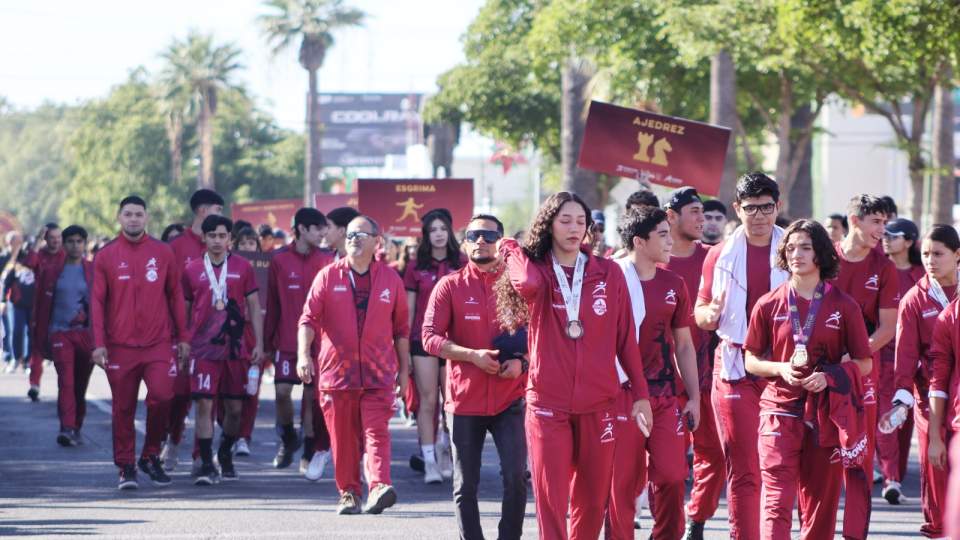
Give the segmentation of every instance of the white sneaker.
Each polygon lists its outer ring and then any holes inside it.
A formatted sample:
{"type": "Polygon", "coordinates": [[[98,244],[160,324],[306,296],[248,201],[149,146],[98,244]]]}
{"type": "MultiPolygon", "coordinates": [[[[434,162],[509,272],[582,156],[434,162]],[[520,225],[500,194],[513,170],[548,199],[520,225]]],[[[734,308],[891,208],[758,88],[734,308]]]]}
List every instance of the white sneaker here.
{"type": "Polygon", "coordinates": [[[7,374],[15,373],[16,369],[16,362],[14,361],[8,361],[6,364],[4,372],[7,374]]]}
{"type": "Polygon", "coordinates": [[[163,469],[167,472],[174,471],[178,463],[178,445],[172,444],[169,439],[163,444],[163,447],[159,457],[163,465],[163,469]]]}
{"type": "Polygon", "coordinates": [[[326,466],[330,459],[330,451],[316,451],[310,461],[306,471],[305,476],[308,480],[316,481],[322,478],[326,466]]]}
{"type": "Polygon", "coordinates": [[[451,479],[453,476],[453,465],[451,448],[449,444],[442,444],[437,450],[437,460],[441,475],[445,479],[451,479]]]}
{"type": "Polygon", "coordinates": [[[424,466],[424,484],[438,484],[442,483],[443,479],[437,463],[429,461],[425,461],[424,466]]]}
{"type": "Polygon", "coordinates": [[[249,445],[247,440],[243,438],[239,438],[234,445],[233,451],[235,456],[245,457],[250,455],[250,450],[249,445]]]}

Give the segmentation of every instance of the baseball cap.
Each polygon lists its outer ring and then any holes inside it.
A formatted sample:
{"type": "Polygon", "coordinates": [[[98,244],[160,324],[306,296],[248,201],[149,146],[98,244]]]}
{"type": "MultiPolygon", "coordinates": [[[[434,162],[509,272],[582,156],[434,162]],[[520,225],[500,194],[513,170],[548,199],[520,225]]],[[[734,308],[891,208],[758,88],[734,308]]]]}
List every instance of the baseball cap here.
{"type": "Polygon", "coordinates": [[[591,217],[594,222],[601,224],[605,224],[605,216],[602,210],[591,210],[591,217]]]}
{"type": "Polygon", "coordinates": [[[919,236],[919,231],[916,225],[911,220],[903,218],[897,218],[888,221],[885,227],[885,233],[894,236],[902,236],[908,240],[916,240],[919,236]]]}
{"type": "Polygon", "coordinates": [[[690,186],[684,186],[671,191],[668,195],[667,201],[664,205],[664,209],[671,209],[675,211],[679,211],[685,206],[694,202],[702,202],[696,189],[690,186]]]}

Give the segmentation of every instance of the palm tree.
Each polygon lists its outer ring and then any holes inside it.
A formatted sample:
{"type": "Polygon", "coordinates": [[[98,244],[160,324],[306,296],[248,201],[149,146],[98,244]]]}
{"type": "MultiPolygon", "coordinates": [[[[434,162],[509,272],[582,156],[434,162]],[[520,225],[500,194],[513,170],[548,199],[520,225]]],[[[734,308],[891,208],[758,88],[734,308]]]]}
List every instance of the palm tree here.
{"type": "Polygon", "coordinates": [[[162,81],[157,87],[160,110],[165,120],[165,128],[169,146],[170,160],[170,180],[172,185],[178,185],[182,181],[183,143],[184,122],[192,116],[191,97],[182,86],[165,86],[162,81]]]}
{"type": "Polygon", "coordinates": [[[272,12],[257,17],[263,34],[275,55],[291,47],[299,40],[299,63],[308,72],[309,86],[306,114],[307,129],[308,133],[305,165],[304,192],[305,204],[310,205],[312,193],[320,192],[320,179],[321,163],[317,73],[324,61],[327,50],[334,44],[333,32],[339,28],[362,25],[366,15],[363,11],[345,6],[343,0],[268,0],[264,3],[272,12]]]}
{"type": "MultiPolygon", "coordinates": [[[[171,103],[182,103],[182,96],[190,96],[189,100],[198,112],[197,127],[201,148],[201,166],[197,185],[202,188],[215,189],[213,146],[213,125],[217,108],[217,97],[219,92],[235,88],[231,75],[243,67],[238,61],[241,51],[231,44],[216,45],[212,36],[191,32],[184,41],[176,39],[160,56],[167,62],[160,75],[160,83],[171,103]]],[[[169,122],[175,124],[175,118],[169,122]]]]}

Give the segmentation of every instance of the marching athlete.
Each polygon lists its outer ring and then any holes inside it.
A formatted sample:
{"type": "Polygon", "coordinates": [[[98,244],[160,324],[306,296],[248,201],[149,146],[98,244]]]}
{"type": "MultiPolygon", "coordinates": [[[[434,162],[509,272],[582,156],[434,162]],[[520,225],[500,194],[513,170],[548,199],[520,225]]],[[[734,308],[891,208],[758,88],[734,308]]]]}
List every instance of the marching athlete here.
{"type": "Polygon", "coordinates": [[[865,377],[864,405],[868,430],[868,449],[862,472],[852,468],[844,468],[845,498],[843,533],[845,537],[861,540],[867,537],[872,507],[873,457],[875,448],[877,416],[876,383],[879,372],[879,351],[895,336],[899,280],[894,263],[887,258],[880,247],[890,206],[880,198],[867,195],[860,195],[851,199],[847,209],[849,232],[842,242],[834,244],[840,260],[840,270],[834,285],[852,297],[861,307],[874,357],[871,374],[865,377]]]}
{"type": "Polygon", "coordinates": [[[498,452],[503,484],[500,522],[497,537],[504,540],[520,539],[526,504],[526,448],[523,425],[524,407],[523,394],[526,381],[525,331],[511,337],[503,332],[497,319],[495,284],[504,271],[495,244],[503,235],[503,225],[496,217],[481,214],[472,217],[463,240],[470,260],[465,267],[440,279],[433,291],[424,317],[422,335],[424,347],[429,354],[449,360],[445,409],[451,416],[454,468],[454,499],[461,538],[466,540],[483,539],[477,500],[483,445],[488,431],[492,436],[498,452]]]}
{"type": "Polygon", "coordinates": [[[97,253],[94,262],[94,276],[91,310],[95,348],[92,354],[93,362],[105,370],[111,388],[114,461],[120,470],[119,489],[134,489],[138,488],[137,465],[157,486],[169,485],[171,481],[162,468],[158,454],[168,424],[170,404],[177,367],[171,355],[171,336],[178,336],[177,353],[182,362],[189,354],[188,336],[184,321],[185,312],[183,291],[179,280],[180,270],[169,246],[149,236],[145,230],[148,219],[146,202],[138,196],[128,196],[120,202],[118,215],[122,233],[97,253]],[[135,441],[134,420],[141,381],[147,386],[147,410],[146,433],[140,460],[134,465],[135,441]]]}
{"type": "Polygon", "coordinates": [[[935,225],[924,237],[921,246],[921,256],[926,273],[901,299],[898,311],[895,370],[895,392],[890,399],[890,411],[883,416],[877,428],[881,433],[909,429],[907,419],[909,409],[913,407],[913,415],[918,437],[921,479],[921,503],[924,519],[920,534],[935,538],[944,536],[943,519],[945,515],[944,499],[947,487],[947,473],[944,468],[932,466],[929,456],[930,380],[933,369],[931,344],[937,317],[956,296],[958,281],[957,267],[960,262],[960,237],[951,225],[935,225]]]}
{"type": "MultiPolygon", "coordinates": [[[[268,275],[265,333],[270,357],[275,358],[276,422],[281,441],[273,463],[276,468],[288,468],[300,443],[294,427],[294,414],[292,398],[292,386],[302,384],[296,370],[297,338],[297,327],[309,289],[319,271],[333,262],[334,254],[319,247],[328,229],[328,223],[321,211],[311,208],[300,208],[294,216],[294,243],[275,250],[268,275]]],[[[321,477],[329,459],[330,440],[328,432],[315,398],[315,384],[309,383],[304,385],[301,407],[301,427],[304,433],[304,447],[301,461],[302,471],[308,479],[315,481],[321,477]]]]}
{"type": "Polygon", "coordinates": [[[611,483],[616,435],[617,399],[622,390],[616,368],[617,356],[632,385],[632,403],[629,415],[646,426],[652,426],[652,414],[623,272],[614,262],[592,256],[582,244],[591,225],[590,210],[577,195],[563,191],[546,199],[535,217],[521,247],[513,239],[501,239],[498,249],[506,264],[506,273],[498,282],[498,317],[512,331],[529,321],[530,365],[526,395],[527,403],[525,426],[541,538],[560,539],[568,538],[567,513],[569,508],[569,536],[575,538],[596,538],[600,532],[611,483]]]}
{"type": "Polygon", "coordinates": [[[788,281],[761,298],[754,307],[744,348],[746,371],[769,380],[760,402],[759,454],[762,480],[761,503],[762,507],[761,538],[787,540],[791,538],[792,514],[799,491],[800,538],[831,538],[834,533],[841,483],[838,468],[858,467],[867,452],[865,427],[861,422],[863,403],[861,376],[871,372],[872,355],[859,306],[851,298],[828,282],[839,271],[839,261],[825,229],[814,220],[798,220],[787,228],[778,248],[777,266],[791,274],[788,281]]]}
{"type": "Polygon", "coordinates": [[[780,206],[779,188],[774,180],[761,173],[750,173],[740,178],[737,185],[737,198],[733,208],[742,223],[725,241],[711,248],[705,260],[695,313],[698,326],[703,330],[715,331],[720,340],[714,362],[713,387],[711,394],[726,465],[728,512],[731,538],[751,540],[760,538],[760,472],[757,451],[757,441],[760,397],[766,382],[745,371],[741,346],[746,340],[749,316],[760,297],[784,283],[789,275],[775,265],[778,244],[784,231],[775,225],[780,206]]]}
{"type": "Polygon", "coordinates": [[[363,512],[378,514],[396,503],[397,496],[390,479],[391,442],[388,424],[394,412],[395,385],[399,384],[401,393],[406,390],[409,361],[409,332],[407,307],[402,280],[386,263],[372,260],[380,242],[380,228],[372,218],[358,215],[346,228],[346,257],[320,271],[310,289],[299,324],[297,373],[306,385],[316,381],[317,394],[330,434],[336,484],[340,494],[338,514],[356,514],[361,512],[359,501],[361,490],[360,468],[361,454],[366,453],[364,467],[370,491],[363,512]],[[319,353],[315,358],[311,351],[315,340],[319,341],[319,353]]]}
{"type": "MultiPolygon", "coordinates": [[[[58,268],[63,264],[65,257],[62,232],[58,224],[50,222],[46,224],[41,231],[33,250],[27,256],[25,264],[32,269],[36,277],[46,270],[58,268]]],[[[43,371],[43,360],[51,356],[45,356],[46,344],[37,337],[37,304],[40,295],[35,292],[33,299],[34,305],[31,311],[30,332],[29,385],[28,396],[32,401],[37,401],[39,396],[40,383],[43,371]]]]}
{"type": "Polygon", "coordinates": [[[43,356],[53,358],[58,377],[58,411],[60,426],[57,442],[62,446],[75,446],[82,443],[80,432],[86,412],[86,390],[93,367],[91,356],[93,349],[93,337],[90,325],[90,297],[93,281],[93,263],[85,260],[88,232],[80,226],[72,225],[63,230],[65,259],[62,263],[42,267],[37,280],[37,292],[35,313],[36,323],[35,335],[43,356]]]}
{"type": "MultiPolygon", "coordinates": [[[[882,248],[884,252],[897,268],[898,286],[897,301],[901,303],[906,294],[925,275],[921,259],[919,231],[912,221],[902,218],[896,218],[886,223],[882,248]]],[[[876,452],[880,470],[884,478],[882,496],[891,504],[900,504],[903,478],[906,473],[914,424],[913,417],[907,414],[906,421],[896,433],[883,433],[879,428],[876,437],[876,452]]],[[[880,350],[880,374],[877,384],[878,413],[881,418],[891,410],[895,391],[897,389],[894,365],[896,340],[892,339],[880,350]]]]}
{"type": "Polygon", "coordinates": [[[416,260],[406,268],[404,278],[408,304],[413,308],[410,313],[411,337],[411,355],[415,379],[419,396],[418,421],[418,432],[424,463],[424,482],[428,484],[439,483],[453,475],[453,466],[448,438],[445,427],[440,429],[440,444],[435,445],[438,430],[437,407],[440,387],[445,386],[446,373],[445,360],[427,352],[421,340],[421,330],[430,294],[440,278],[465,266],[461,256],[460,247],[453,233],[450,213],[445,209],[436,209],[426,213],[422,220],[422,234],[417,250],[416,260]]]}
{"type": "MultiPolygon", "coordinates": [[[[175,256],[180,273],[193,261],[202,259],[206,250],[202,229],[202,224],[209,215],[221,215],[225,200],[217,193],[208,189],[199,189],[193,193],[190,199],[190,206],[194,217],[191,225],[169,242],[175,256]]],[[[186,370],[180,370],[175,381],[174,394],[170,409],[167,438],[164,444],[160,457],[166,471],[173,471],[178,463],[178,448],[185,430],[185,422],[191,406],[190,375],[186,370]]],[[[200,456],[195,437],[195,446],[193,456],[195,460],[200,456]]]]}
{"type": "MultiPolygon", "coordinates": [[[[224,480],[234,480],[238,478],[233,462],[233,446],[238,438],[242,405],[242,400],[246,398],[247,372],[250,365],[259,365],[263,355],[263,325],[253,268],[247,259],[229,254],[231,219],[218,215],[210,215],[203,221],[201,230],[207,249],[202,259],[192,261],[185,269],[182,278],[190,324],[191,352],[189,371],[191,394],[197,402],[196,425],[201,466],[194,476],[194,485],[210,485],[218,481],[218,477],[224,480]],[[212,443],[214,427],[214,397],[219,399],[224,407],[223,430],[217,455],[220,468],[219,476],[213,462],[212,443]],[[252,321],[256,343],[249,351],[244,337],[247,317],[252,321]]],[[[180,369],[187,370],[187,361],[181,358],[180,369]]]]}
{"type": "Polygon", "coordinates": [[[692,322],[692,308],[684,281],[678,274],[657,266],[669,261],[673,241],[667,213],[659,208],[646,207],[624,214],[618,228],[623,245],[628,246],[629,258],[618,261],[625,279],[631,302],[634,322],[638,327],[638,341],[654,420],[648,432],[640,436],[636,447],[617,446],[611,502],[611,538],[633,538],[633,515],[629,510],[643,478],[649,475],[649,500],[655,526],[651,533],[654,538],[681,538],[684,530],[683,504],[687,469],[685,446],[687,429],[695,432],[700,420],[700,398],[696,353],[690,333],[692,322]],[[643,457],[636,452],[639,447],[646,450],[647,474],[643,473],[643,457]],[[688,397],[681,403],[678,375],[688,397]]]}

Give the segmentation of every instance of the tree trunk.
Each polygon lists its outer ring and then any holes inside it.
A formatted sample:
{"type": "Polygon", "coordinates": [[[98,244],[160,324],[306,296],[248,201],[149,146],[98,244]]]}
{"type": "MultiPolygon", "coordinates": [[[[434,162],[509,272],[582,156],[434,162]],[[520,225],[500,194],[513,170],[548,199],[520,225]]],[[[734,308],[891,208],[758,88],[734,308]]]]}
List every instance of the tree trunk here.
{"type": "MultiPolygon", "coordinates": [[[[793,101],[792,84],[789,78],[781,71],[780,78],[780,109],[778,113],[776,130],[778,147],[778,156],[775,173],[775,178],[780,187],[781,193],[785,195],[790,193],[793,182],[790,173],[790,168],[793,151],[793,146],[791,138],[792,132],[793,101]]],[[[781,197],[782,213],[786,216],[792,215],[790,209],[790,197],[781,197]]]]}
{"type": "Polygon", "coordinates": [[[313,194],[321,192],[321,183],[320,174],[322,166],[321,157],[320,111],[318,101],[318,92],[317,69],[308,69],[309,86],[308,91],[306,113],[307,133],[304,186],[304,205],[310,207],[313,203],[313,194]]]}
{"type": "MultiPolygon", "coordinates": [[[[736,76],[733,61],[728,51],[722,50],[711,58],[710,103],[710,123],[734,129],[737,119],[736,96],[736,76]]],[[[735,190],[737,173],[735,137],[731,136],[729,143],[720,187],[719,198],[723,203],[730,204],[735,198],[735,190]]]]}
{"type": "Polygon", "coordinates": [[[915,147],[908,151],[909,166],[909,174],[911,189],[906,208],[899,207],[899,216],[907,217],[916,223],[919,227],[922,222],[922,210],[924,194],[924,176],[926,165],[923,158],[920,154],[919,142],[917,142],[915,147]]]}
{"type": "Polygon", "coordinates": [[[182,156],[183,148],[182,144],[183,132],[183,117],[177,114],[172,114],[167,121],[167,133],[170,156],[170,180],[172,185],[179,185],[182,179],[182,156]]]}
{"type": "Polygon", "coordinates": [[[213,124],[214,115],[213,110],[213,101],[215,98],[212,94],[213,90],[208,90],[203,97],[198,124],[201,146],[201,173],[199,179],[199,188],[203,188],[215,190],[214,165],[213,124]]]}
{"type": "Polygon", "coordinates": [[[940,75],[940,80],[935,90],[934,99],[932,143],[933,141],[933,163],[935,170],[932,181],[931,204],[927,215],[931,216],[933,223],[953,225],[953,206],[956,201],[956,181],[954,175],[955,162],[954,149],[954,129],[953,122],[955,115],[952,94],[953,89],[952,84],[953,72],[949,64],[944,63],[940,75]]]}
{"type": "MultiPolygon", "coordinates": [[[[792,186],[789,190],[783,192],[788,194],[787,199],[791,201],[789,215],[795,219],[803,217],[813,217],[812,198],[812,137],[808,136],[793,140],[790,147],[791,161],[789,174],[792,178],[792,186]]],[[[808,104],[797,108],[791,118],[791,127],[795,133],[809,133],[813,123],[816,119],[816,114],[808,104]]]]}
{"type": "Polygon", "coordinates": [[[594,67],[584,60],[572,58],[565,63],[562,73],[561,122],[561,162],[563,177],[562,189],[576,193],[581,197],[591,209],[598,208],[598,174],[579,168],[577,164],[585,130],[586,116],[589,108],[590,96],[589,84],[595,72],[594,67]]]}

